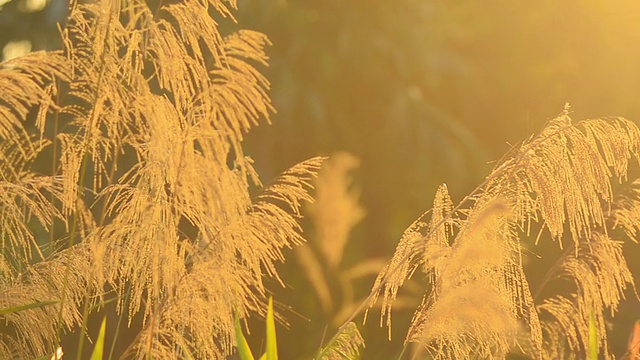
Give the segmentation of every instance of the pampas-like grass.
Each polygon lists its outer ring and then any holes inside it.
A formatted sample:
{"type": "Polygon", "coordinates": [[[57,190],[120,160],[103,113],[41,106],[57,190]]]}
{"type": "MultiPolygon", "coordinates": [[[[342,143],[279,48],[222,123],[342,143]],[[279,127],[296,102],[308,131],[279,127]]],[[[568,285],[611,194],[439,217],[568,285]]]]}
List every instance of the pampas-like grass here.
{"type": "Polygon", "coordinates": [[[622,118],[595,119],[572,123],[568,109],[549,123],[542,131],[509,153],[475,191],[454,208],[444,186],[437,191],[430,222],[419,219],[405,232],[392,259],[375,283],[369,305],[373,305],[381,295],[383,301],[382,315],[390,327],[392,306],[401,285],[421,267],[431,283],[421,307],[417,309],[406,338],[406,343],[416,342],[435,359],[462,358],[502,358],[513,352],[536,358],[562,358],[571,354],[588,354],[590,318],[597,331],[597,346],[607,359],[612,357],[608,344],[604,316],[605,312],[615,313],[626,288],[633,285],[633,278],[622,252],[621,239],[612,239],[611,227],[622,227],[634,242],[638,221],[638,199],[636,190],[622,197],[613,196],[612,182],[626,182],[630,161],[639,159],[640,131],[634,123],[622,118]],[[568,293],[558,294],[535,303],[523,265],[523,241],[535,226],[546,229],[561,248],[568,239],[572,245],[558,261],[547,280],[562,279],[571,281],[568,293]]]}
{"type": "Polygon", "coordinates": [[[63,333],[86,326],[88,310],[112,297],[129,323],[140,313],[143,324],[124,357],[222,359],[234,352],[234,315],[264,314],[267,293],[264,278],[279,279],[274,263],[284,259],[282,249],[302,243],[296,218],[302,202],[311,200],[307,191],[322,159],[318,157],[294,166],[256,197],[249,196],[249,188],[261,185],[249,159],[242,152],[243,135],[273,111],[266,93],[269,83],[254,66],[267,64],[264,48],[269,42],[261,33],[239,29],[228,34],[219,33],[219,21],[231,21],[235,1],[211,1],[158,2],[155,6],[139,0],[72,3],[68,25],[62,34],[65,47],[62,52],[36,53],[0,64],[0,199],[2,250],[0,261],[0,307],[5,308],[53,299],[55,304],[3,316],[7,330],[0,333],[0,357],[34,358],[54,353],[63,333]],[[61,239],[36,239],[29,222],[33,220],[53,234],[65,231],[61,239]],[[35,174],[31,163],[46,156],[55,166],[50,174],[35,174]]]}
{"type": "MultiPolygon", "coordinates": [[[[302,243],[297,219],[303,201],[312,201],[307,192],[323,158],[313,158],[291,168],[253,198],[248,190],[262,185],[242,147],[243,136],[273,111],[267,93],[269,83],[254,66],[266,66],[266,36],[241,28],[223,35],[218,23],[233,20],[234,0],[144,2],[137,0],[71,3],[70,21],[63,33],[64,51],[35,53],[0,64],[0,310],[32,304],[43,305],[4,313],[0,344],[0,358],[33,358],[54,354],[64,333],[77,330],[84,334],[90,311],[113,299],[128,324],[141,319],[135,338],[127,341],[124,357],[224,359],[235,351],[235,319],[266,312],[266,277],[281,282],[274,264],[284,260],[283,249],[302,243]],[[53,166],[48,174],[34,171],[36,161],[49,161],[53,166]]],[[[512,351],[534,358],[556,358],[588,352],[590,327],[596,328],[598,348],[610,359],[604,313],[615,312],[626,288],[634,284],[620,242],[611,229],[618,227],[633,240],[640,224],[640,199],[635,181],[626,195],[614,193],[613,182],[627,183],[629,164],[639,158],[640,129],[624,118],[595,119],[572,123],[568,108],[541,131],[508,154],[475,191],[454,207],[445,186],[437,190],[434,207],[406,230],[389,265],[378,275],[368,305],[382,297],[382,319],[390,328],[392,306],[404,281],[420,269],[431,282],[407,332],[406,343],[416,343],[434,358],[503,358],[512,351]],[[524,239],[537,227],[545,229],[560,246],[569,245],[548,278],[570,280],[570,291],[534,302],[522,258],[524,239]]],[[[333,338],[323,357],[355,357],[363,342],[350,318],[333,338]]],[[[346,230],[359,218],[355,215],[340,232],[332,251],[324,251],[330,267],[338,266],[346,230]]]]}

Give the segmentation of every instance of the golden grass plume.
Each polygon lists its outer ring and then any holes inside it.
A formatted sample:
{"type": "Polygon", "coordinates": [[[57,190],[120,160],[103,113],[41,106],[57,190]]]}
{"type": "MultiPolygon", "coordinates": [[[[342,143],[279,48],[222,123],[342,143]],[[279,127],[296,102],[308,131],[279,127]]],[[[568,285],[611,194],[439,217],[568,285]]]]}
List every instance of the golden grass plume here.
{"type": "Polygon", "coordinates": [[[267,93],[269,83],[254,66],[266,66],[265,46],[269,43],[263,34],[239,28],[222,35],[218,22],[233,22],[234,1],[194,1],[150,3],[134,0],[71,3],[71,16],[63,33],[64,51],[32,54],[0,65],[0,139],[0,197],[2,216],[2,257],[0,263],[0,306],[8,307],[35,301],[56,300],[57,304],[4,316],[11,330],[0,334],[0,351],[33,358],[54,352],[63,333],[87,325],[83,310],[114,297],[129,323],[141,313],[143,325],[123,356],[222,359],[234,351],[234,313],[243,318],[264,311],[267,291],[264,278],[279,279],[274,263],[283,260],[283,249],[302,243],[297,217],[302,202],[312,200],[307,192],[323,158],[314,158],[293,167],[253,198],[248,190],[261,184],[250,160],[242,151],[243,135],[273,111],[267,93]],[[50,174],[38,175],[31,168],[34,160],[48,157],[54,166],[50,174]],[[53,235],[48,239],[36,239],[29,224],[32,218],[53,235]]]}
{"type": "Polygon", "coordinates": [[[381,295],[383,303],[382,314],[390,328],[392,305],[402,284],[420,267],[426,273],[429,285],[422,304],[416,311],[405,342],[417,342],[435,358],[503,358],[510,352],[524,353],[534,358],[556,358],[559,354],[586,353],[588,348],[589,320],[593,315],[598,332],[598,345],[607,358],[612,357],[608,344],[604,316],[605,312],[615,313],[626,288],[634,283],[622,252],[621,241],[610,238],[611,226],[620,226],[632,237],[637,227],[637,196],[615,197],[612,182],[626,182],[630,161],[639,159],[640,131],[635,124],[623,118],[595,119],[572,123],[567,107],[561,115],[549,122],[543,130],[507,154],[478,188],[454,207],[443,185],[436,194],[430,222],[419,219],[405,232],[392,259],[374,284],[369,305],[373,306],[381,295]],[[572,244],[553,269],[549,279],[568,279],[573,285],[567,294],[559,294],[535,303],[523,264],[523,242],[535,227],[548,230],[551,237],[562,246],[567,237],[572,244]]]}

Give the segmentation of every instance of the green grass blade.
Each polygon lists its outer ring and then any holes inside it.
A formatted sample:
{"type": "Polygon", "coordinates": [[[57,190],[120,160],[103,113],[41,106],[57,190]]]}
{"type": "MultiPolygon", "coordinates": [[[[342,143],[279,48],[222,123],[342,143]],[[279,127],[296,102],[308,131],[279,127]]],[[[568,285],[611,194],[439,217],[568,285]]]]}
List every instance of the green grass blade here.
{"type": "Polygon", "coordinates": [[[236,342],[236,346],[238,350],[238,355],[240,360],[255,360],[252,354],[246,339],[243,334],[240,323],[237,313],[236,312],[235,319],[235,326],[236,342]]]}
{"type": "Polygon", "coordinates": [[[90,360],[103,360],[104,341],[106,328],[106,315],[102,322],[92,355],[91,354],[90,360]]]}
{"type": "Polygon", "coordinates": [[[0,315],[4,315],[18,312],[30,309],[43,307],[61,302],[58,300],[46,300],[44,301],[34,302],[34,303],[18,306],[2,309],[0,309],[0,315]]]}
{"type": "Polygon", "coordinates": [[[598,360],[598,337],[595,316],[592,311],[589,317],[589,343],[588,356],[588,360],[598,360]]]}
{"type": "Polygon", "coordinates": [[[273,306],[273,301],[271,296],[269,302],[267,315],[266,322],[266,360],[278,360],[277,349],[277,345],[275,325],[273,306]]]}

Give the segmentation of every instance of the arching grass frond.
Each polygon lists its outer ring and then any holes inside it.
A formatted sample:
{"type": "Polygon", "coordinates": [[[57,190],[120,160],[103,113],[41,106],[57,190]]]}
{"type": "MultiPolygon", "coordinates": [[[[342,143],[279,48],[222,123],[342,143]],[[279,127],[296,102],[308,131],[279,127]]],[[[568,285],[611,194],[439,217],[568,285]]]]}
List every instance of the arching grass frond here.
{"type": "Polygon", "coordinates": [[[0,349],[4,346],[9,351],[1,354],[15,353],[20,354],[17,358],[35,358],[49,353],[58,346],[57,328],[60,320],[65,328],[71,328],[82,322],[81,308],[85,301],[96,303],[100,296],[87,296],[87,294],[101,294],[102,284],[94,275],[98,272],[93,267],[93,256],[87,246],[78,246],[71,249],[61,251],[51,259],[37,263],[3,283],[0,293],[0,308],[6,308],[41,302],[51,304],[2,315],[4,325],[0,337],[0,349]],[[65,287],[69,290],[68,301],[60,302],[61,290],[65,287]],[[58,314],[62,315],[59,319],[58,314]]]}
{"type": "Polygon", "coordinates": [[[611,239],[604,235],[596,234],[589,243],[585,243],[580,246],[578,253],[572,252],[566,252],[554,274],[557,279],[573,283],[573,288],[570,295],[559,295],[555,297],[544,299],[539,309],[542,315],[548,314],[552,316],[546,327],[546,331],[549,335],[545,349],[549,350],[548,356],[564,351],[568,354],[575,353],[587,353],[589,346],[589,320],[592,316],[598,335],[597,344],[607,358],[614,358],[610,351],[607,339],[607,329],[605,323],[605,311],[615,313],[627,287],[633,283],[633,278],[622,252],[622,243],[611,239]],[[557,339],[557,334],[565,334],[562,339],[557,339]]]}
{"type": "Polygon", "coordinates": [[[360,348],[365,346],[364,340],[359,332],[356,324],[350,321],[340,332],[332,343],[327,344],[313,360],[344,360],[359,359],[360,348]]]}
{"type": "Polygon", "coordinates": [[[598,335],[598,345],[608,354],[607,336],[603,316],[604,311],[615,312],[624,290],[634,281],[622,255],[620,243],[609,238],[611,220],[633,237],[636,230],[637,197],[634,193],[616,201],[613,182],[626,182],[630,161],[639,159],[640,131],[634,123],[622,118],[594,119],[572,123],[567,108],[559,117],[549,122],[540,133],[517,147],[498,164],[482,185],[454,208],[442,188],[437,192],[429,227],[420,217],[405,233],[391,261],[375,282],[370,299],[370,306],[384,290],[382,313],[390,326],[391,307],[400,286],[422,264],[430,283],[421,306],[415,313],[406,341],[419,343],[435,358],[502,357],[514,349],[534,357],[552,357],[565,349],[586,353],[588,349],[589,317],[593,316],[598,335]],[[520,238],[530,235],[534,225],[548,230],[552,238],[561,243],[566,232],[574,246],[568,251],[554,274],[573,282],[575,287],[567,293],[546,300],[536,309],[523,264],[520,238]]]}
{"type": "Polygon", "coordinates": [[[254,66],[266,66],[268,38],[258,32],[239,29],[222,34],[218,20],[233,22],[234,1],[150,2],[135,0],[74,3],[63,35],[63,53],[39,53],[0,64],[0,141],[0,171],[0,198],[2,254],[0,261],[0,284],[10,298],[0,297],[0,305],[13,306],[53,297],[61,301],[56,311],[27,310],[24,318],[11,319],[14,335],[0,341],[0,349],[19,348],[37,357],[53,351],[61,333],[87,321],[79,311],[85,301],[98,301],[108,288],[117,294],[118,311],[127,311],[129,322],[139,313],[143,322],[137,337],[132,341],[127,355],[176,358],[189,353],[198,358],[223,359],[234,350],[234,310],[243,318],[264,312],[267,277],[281,282],[274,263],[284,260],[283,249],[303,243],[297,220],[302,202],[312,200],[308,192],[322,159],[316,157],[291,168],[253,199],[250,194],[250,187],[262,185],[242,147],[243,135],[273,111],[267,92],[269,83],[254,66]],[[31,253],[39,253],[42,242],[33,235],[26,222],[35,218],[44,227],[59,226],[47,239],[53,254],[41,255],[31,264],[31,253]],[[48,146],[53,157],[53,170],[46,176],[34,176],[29,165],[48,146]],[[33,112],[39,138],[25,130],[23,123],[33,112]],[[57,239],[61,224],[68,233],[57,239]],[[36,324],[36,315],[44,319],[36,324]]]}

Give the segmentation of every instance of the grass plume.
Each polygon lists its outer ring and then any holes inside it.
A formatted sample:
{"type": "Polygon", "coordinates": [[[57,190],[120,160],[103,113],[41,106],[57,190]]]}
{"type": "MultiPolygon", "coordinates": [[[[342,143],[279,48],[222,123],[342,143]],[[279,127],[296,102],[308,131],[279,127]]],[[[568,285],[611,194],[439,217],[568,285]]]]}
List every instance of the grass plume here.
{"type": "Polygon", "coordinates": [[[264,278],[279,279],[274,263],[284,259],[282,249],[302,243],[297,220],[302,202],[311,200],[307,192],[323,158],[314,158],[293,167],[254,198],[248,190],[262,186],[249,158],[242,151],[243,135],[273,111],[267,93],[269,83],[254,66],[266,66],[265,35],[240,28],[222,35],[218,21],[231,21],[235,1],[198,1],[147,3],[145,1],[73,2],[68,24],[62,33],[64,51],[32,54],[1,64],[0,89],[5,95],[0,103],[2,235],[0,304],[3,308],[56,299],[59,304],[3,315],[11,331],[1,332],[0,347],[3,353],[35,358],[55,351],[62,333],[86,324],[81,308],[102,304],[105,297],[116,297],[119,312],[126,311],[129,324],[140,314],[143,324],[124,355],[139,358],[194,358],[221,359],[233,352],[235,342],[234,315],[264,314],[267,293],[264,278]],[[62,237],[48,244],[35,238],[28,223],[33,219],[49,232],[64,231],[62,237]],[[53,153],[55,165],[50,174],[38,175],[31,171],[31,162],[53,153]],[[36,113],[35,128],[26,125],[36,113]],[[51,254],[45,256],[40,249],[47,245],[51,254]]]}
{"type": "Polygon", "coordinates": [[[597,344],[603,353],[610,358],[604,312],[615,313],[626,288],[634,283],[622,252],[621,241],[610,238],[611,223],[624,228],[628,234],[634,235],[637,197],[627,196],[621,200],[614,195],[612,182],[626,182],[631,160],[639,160],[640,131],[636,125],[623,118],[595,119],[572,123],[568,109],[553,120],[537,135],[517,147],[498,164],[482,185],[454,208],[444,186],[437,191],[430,222],[419,219],[405,232],[392,259],[375,283],[369,305],[373,305],[380,296],[383,300],[382,313],[389,327],[393,301],[405,280],[421,267],[430,283],[423,302],[416,311],[406,338],[406,343],[417,342],[435,358],[502,358],[511,352],[524,353],[534,358],[556,358],[577,353],[587,354],[589,350],[590,317],[597,332],[597,344]],[[561,248],[567,237],[572,244],[555,267],[551,278],[569,280],[573,285],[567,294],[558,294],[535,304],[523,262],[523,241],[535,226],[546,229],[561,248]]]}
{"type": "MultiPolygon", "coordinates": [[[[225,359],[235,352],[240,322],[253,315],[275,317],[269,305],[269,282],[283,286],[276,264],[285,260],[284,250],[304,243],[298,219],[324,158],[318,156],[295,165],[264,187],[243,147],[244,135],[274,112],[268,93],[270,84],[258,69],[267,65],[266,47],[270,44],[264,33],[239,28],[234,19],[236,0],[168,1],[116,0],[72,2],[68,25],[61,33],[64,50],[29,54],[0,64],[0,310],[0,358],[35,358],[57,353],[63,336],[76,330],[84,337],[92,312],[113,301],[119,314],[135,333],[120,358],[172,358],[225,359]],[[43,172],[34,170],[40,163],[50,164],[43,172]]],[[[568,107],[537,134],[510,151],[475,191],[455,206],[444,184],[437,190],[433,206],[405,231],[392,258],[376,279],[370,296],[355,313],[382,300],[380,323],[391,329],[391,315],[401,287],[420,270],[429,284],[408,329],[404,347],[413,342],[432,358],[503,358],[514,352],[533,358],[561,358],[597,352],[611,359],[606,322],[635,281],[623,254],[623,242],[635,239],[640,228],[640,180],[630,177],[629,167],[640,158],[640,128],[625,118],[604,118],[573,122],[568,107]],[[534,298],[524,260],[524,242],[539,243],[529,235],[545,232],[564,251],[541,285],[560,281],[568,291],[534,298]]],[[[320,235],[316,253],[301,251],[301,258],[315,261],[306,267],[326,312],[341,320],[353,307],[352,282],[378,268],[375,260],[346,269],[341,266],[349,233],[364,215],[347,174],[358,165],[355,157],[337,155],[317,184],[319,205],[313,211],[320,235]],[[343,287],[343,301],[338,305],[323,271],[335,277],[343,287]]],[[[356,358],[365,343],[352,318],[348,318],[317,356],[323,359],[356,358]]],[[[275,359],[275,341],[266,350],[275,359]]]]}

